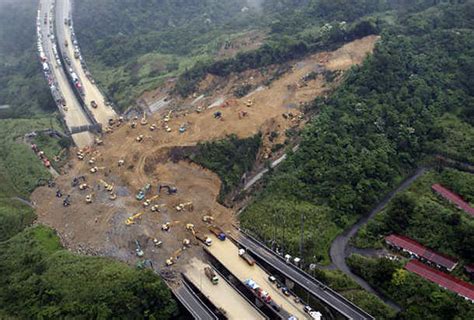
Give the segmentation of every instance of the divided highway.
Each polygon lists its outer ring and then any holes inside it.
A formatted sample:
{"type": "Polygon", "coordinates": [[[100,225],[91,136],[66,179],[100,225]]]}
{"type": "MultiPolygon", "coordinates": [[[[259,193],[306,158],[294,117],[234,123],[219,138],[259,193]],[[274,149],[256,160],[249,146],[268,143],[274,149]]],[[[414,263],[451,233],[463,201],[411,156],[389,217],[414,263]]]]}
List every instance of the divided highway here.
{"type": "Polygon", "coordinates": [[[194,292],[189,288],[187,284],[183,282],[181,286],[173,290],[173,292],[180,302],[185,306],[195,319],[204,320],[217,320],[218,318],[208,309],[194,292]]]}
{"type": "Polygon", "coordinates": [[[71,14],[72,9],[70,0],[56,0],[56,33],[58,37],[58,45],[64,57],[68,57],[71,62],[71,66],[66,66],[66,68],[71,68],[77,75],[80,80],[84,94],[84,100],[85,106],[91,113],[97,122],[105,126],[107,125],[109,119],[118,117],[117,115],[110,105],[106,105],[105,98],[93,81],[89,72],[86,76],[85,65],[80,54],[77,41],[73,35],[73,26],[71,14]],[[91,101],[95,101],[98,107],[94,108],[91,105],[91,101]],[[75,58],[75,49],[79,54],[78,58],[75,58]],[[65,21],[70,21],[70,26],[66,25],[65,21]]]}
{"type": "Polygon", "coordinates": [[[342,296],[304,272],[298,269],[294,266],[286,263],[283,259],[257,241],[241,234],[235,239],[239,244],[253,254],[284,274],[286,277],[299,285],[316,297],[330,306],[349,319],[375,319],[372,316],[364,311],[342,296]]]}
{"type": "MultiPolygon", "coordinates": [[[[64,118],[66,125],[70,128],[80,126],[86,126],[91,124],[87,116],[82,109],[80,103],[77,99],[72,90],[67,79],[65,72],[60,63],[56,59],[54,51],[55,44],[54,35],[54,19],[52,15],[53,0],[41,0],[37,24],[39,30],[38,39],[42,46],[46,61],[49,66],[47,71],[45,65],[43,65],[43,70],[48,79],[51,90],[58,90],[64,100],[65,106],[58,104],[59,109],[64,118]]],[[[88,132],[81,132],[83,133],[73,134],[72,138],[77,146],[82,147],[92,144],[93,140],[92,134],[88,132]]]]}

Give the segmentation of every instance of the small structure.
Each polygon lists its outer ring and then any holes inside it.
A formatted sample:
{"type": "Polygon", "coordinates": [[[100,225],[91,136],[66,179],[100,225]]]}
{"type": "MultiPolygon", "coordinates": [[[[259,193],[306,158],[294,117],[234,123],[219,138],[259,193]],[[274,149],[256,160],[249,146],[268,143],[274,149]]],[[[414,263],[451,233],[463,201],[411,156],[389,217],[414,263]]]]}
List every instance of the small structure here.
{"type": "Polygon", "coordinates": [[[390,246],[396,249],[408,253],[412,257],[416,258],[422,261],[435,266],[438,268],[451,272],[457,266],[458,262],[455,258],[445,255],[436,252],[426,247],[414,240],[410,238],[404,236],[392,234],[385,238],[385,242],[390,246]]]}
{"type": "Polygon", "coordinates": [[[454,204],[460,209],[464,211],[472,216],[474,216],[474,208],[473,208],[465,201],[458,195],[454,193],[448,189],[439,184],[433,184],[431,189],[445,199],[454,204]]]}
{"type": "Polygon", "coordinates": [[[474,303],[474,285],[469,283],[430,267],[416,260],[410,260],[405,267],[405,269],[418,275],[425,279],[437,284],[441,287],[453,292],[466,299],[473,303],[474,303]]]}

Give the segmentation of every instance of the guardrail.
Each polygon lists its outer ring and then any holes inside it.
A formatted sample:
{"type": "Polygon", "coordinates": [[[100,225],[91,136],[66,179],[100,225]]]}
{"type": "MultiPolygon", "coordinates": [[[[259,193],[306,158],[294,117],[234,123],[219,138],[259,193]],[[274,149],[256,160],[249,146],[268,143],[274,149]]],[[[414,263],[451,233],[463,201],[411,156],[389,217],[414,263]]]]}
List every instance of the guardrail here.
{"type": "Polygon", "coordinates": [[[66,75],[66,77],[71,88],[78,101],[81,108],[84,112],[91,123],[94,125],[98,124],[98,123],[92,113],[87,107],[84,99],[77,88],[70,74],[66,68],[66,64],[67,65],[63,56],[62,48],[58,40],[57,27],[56,10],[56,6],[54,7],[55,13],[53,19],[53,24],[55,41],[57,48],[58,56],[60,60],[62,68],[66,75]]]}

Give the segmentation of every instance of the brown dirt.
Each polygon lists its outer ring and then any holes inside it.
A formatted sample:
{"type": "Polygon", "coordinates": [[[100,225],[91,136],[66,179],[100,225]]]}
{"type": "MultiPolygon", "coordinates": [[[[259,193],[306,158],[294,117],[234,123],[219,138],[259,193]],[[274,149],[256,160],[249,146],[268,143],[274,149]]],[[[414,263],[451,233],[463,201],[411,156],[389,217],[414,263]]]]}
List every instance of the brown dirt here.
{"type": "MultiPolygon", "coordinates": [[[[37,188],[31,197],[36,205],[39,221],[56,229],[61,237],[65,246],[75,251],[110,256],[130,262],[136,261],[134,240],[139,240],[145,252],[145,257],[153,261],[155,268],[162,268],[166,259],[179,249],[184,238],[192,239],[192,234],[185,230],[186,223],[193,223],[199,233],[207,232],[207,227],[202,220],[203,214],[213,214],[217,225],[229,230],[236,221],[232,211],[218,204],[216,200],[220,187],[220,181],[217,175],[195,164],[183,161],[175,162],[169,161],[169,150],[173,147],[193,146],[200,141],[222,138],[229,134],[235,134],[240,137],[248,137],[260,131],[266,133],[265,148],[269,149],[273,143],[282,143],[286,128],[303,125],[304,121],[285,119],[282,114],[289,111],[298,115],[298,105],[310,101],[331,89],[322,76],[305,83],[301,79],[319,65],[331,69],[345,70],[353,64],[360,63],[373,48],[378,37],[370,36],[353,42],[333,52],[317,54],[295,64],[292,69],[273,82],[269,87],[251,94],[228,105],[206,109],[215,100],[230,95],[230,90],[240,76],[232,76],[224,88],[216,90],[213,95],[202,99],[194,108],[202,106],[205,110],[201,114],[189,110],[173,114],[169,124],[172,131],[168,133],[164,130],[163,114],[156,114],[148,119],[148,125],[132,129],[127,122],[104,137],[104,144],[91,149],[85,160],[73,159],[60,177],[55,180],[65,195],[70,193],[72,202],[70,207],[62,207],[62,199],[55,198],[55,190],[44,187],[37,188]],[[152,189],[146,199],[157,193],[157,185],[166,182],[177,186],[179,192],[174,195],[162,194],[154,203],[164,205],[160,213],[153,213],[134,198],[137,191],[147,183],[151,183],[152,189]],[[86,205],[85,196],[93,190],[82,191],[71,187],[72,177],[85,175],[90,186],[94,188],[94,202],[86,205]],[[118,197],[115,201],[108,200],[108,194],[101,186],[98,190],[99,178],[114,184],[118,197]],[[123,223],[132,213],[145,212],[135,225],[127,226],[123,223]],[[176,212],[175,205],[192,200],[194,211],[176,212]],[[91,157],[95,157],[99,172],[92,175],[88,161],[91,157]],[[160,225],[168,221],[173,223],[170,232],[161,232],[160,225]],[[154,248],[151,238],[156,238],[163,241],[163,248],[154,248]],[[278,131],[280,136],[270,143],[268,136],[271,131],[278,131]],[[223,120],[214,119],[214,111],[222,111],[223,120]],[[187,127],[186,133],[179,133],[178,128],[185,123],[187,127]],[[147,127],[155,122],[159,128],[152,132],[147,127]],[[143,142],[136,142],[135,138],[142,133],[145,137],[143,142]],[[246,111],[249,116],[239,119],[239,111],[246,111]],[[245,107],[247,99],[253,99],[253,107],[245,107]],[[120,158],[125,160],[125,166],[118,167],[117,163],[120,158]]],[[[193,246],[184,252],[176,266],[180,269],[184,261],[201,253],[197,246],[193,246]]],[[[251,80],[257,83],[265,78],[253,70],[255,77],[251,80]]],[[[187,105],[195,98],[191,97],[182,104],[187,105]]]]}

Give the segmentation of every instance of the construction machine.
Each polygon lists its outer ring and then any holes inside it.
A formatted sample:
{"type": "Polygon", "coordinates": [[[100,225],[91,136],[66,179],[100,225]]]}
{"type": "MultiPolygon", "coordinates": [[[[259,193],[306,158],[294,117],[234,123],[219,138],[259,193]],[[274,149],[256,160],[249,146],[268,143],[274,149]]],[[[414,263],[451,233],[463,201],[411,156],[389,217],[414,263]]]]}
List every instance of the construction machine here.
{"type": "Polygon", "coordinates": [[[93,202],[93,199],[94,193],[92,193],[87,195],[86,195],[85,199],[88,204],[93,202]]]}
{"type": "Polygon", "coordinates": [[[124,165],[125,163],[126,162],[122,159],[119,159],[118,162],[118,166],[120,167],[124,165]]]}
{"type": "Polygon", "coordinates": [[[174,264],[175,264],[176,260],[178,260],[183,250],[184,249],[180,248],[176,250],[170,258],[166,260],[166,266],[170,266],[174,264]]]}
{"type": "Polygon", "coordinates": [[[74,177],[71,184],[72,187],[77,187],[75,186],[79,185],[80,181],[82,180],[84,182],[86,181],[86,177],[84,176],[80,176],[78,177],[74,177]]]}
{"type": "Polygon", "coordinates": [[[138,240],[135,240],[136,247],[135,252],[138,257],[143,257],[144,255],[144,251],[142,249],[138,240]]]}
{"type": "Polygon", "coordinates": [[[246,103],[247,108],[248,107],[251,107],[253,105],[253,101],[250,99],[248,99],[246,103]]]}
{"type": "Polygon", "coordinates": [[[166,206],[166,204],[161,204],[159,205],[155,205],[151,206],[150,210],[153,212],[159,212],[162,207],[166,206]]]}
{"type": "Polygon", "coordinates": [[[156,195],[152,197],[148,199],[147,199],[143,202],[143,206],[146,207],[148,207],[152,202],[153,201],[158,198],[159,198],[159,195],[156,195]]]}
{"type": "Polygon", "coordinates": [[[148,124],[147,117],[147,115],[145,111],[143,115],[143,116],[140,122],[141,125],[143,126],[148,124]]]}
{"type": "Polygon", "coordinates": [[[214,220],[215,219],[211,216],[209,215],[205,215],[202,217],[202,221],[208,223],[212,223],[214,220]]]}
{"type": "Polygon", "coordinates": [[[165,117],[164,116],[164,121],[165,123],[170,121],[171,117],[172,111],[171,109],[165,117]]]}
{"type": "Polygon", "coordinates": [[[161,247],[163,243],[162,241],[155,238],[153,238],[153,242],[156,247],[161,247]]]}
{"type": "Polygon", "coordinates": [[[168,195],[169,195],[177,193],[177,188],[175,186],[167,185],[160,185],[159,188],[158,193],[161,193],[162,188],[167,189],[168,195]]]}
{"type": "Polygon", "coordinates": [[[157,126],[154,122],[149,128],[150,131],[153,131],[157,129],[157,126]]]}
{"type": "Polygon", "coordinates": [[[181,203],[177,206],[176,205],[176,209],[179,213],[180,212],[186,209],[190,211],[193,211],[194,207],[193,208],[193,203],[190,201],[191,202],[181,203]]]}
{"type": "Polygon", "coordinates": [[[132,129],[136,128],[137,124],[136,122],[132,121],[130,125],[132,129]]]}
{"type": "Polygon", "coordinates": [[[112,192],[109,197],[109,199],[113,201],[114,200],[118,197],[117,196],[116,194],[112,192]]]}
{"type": "Polygon", "coordinates": [[[152,185],[148,184],[141,189],[140,189],[136,195],[136,199],[140,201],[144,199],[145,196],[151,188],[151,186],[152,185]]]}
{"type": "Polygon", "coordinates": [[[144,135],[140,134],[142,135],[137,136],[136,139],[137,142],[142,142],[144,138],[144,135]]]}
{"type": "Polygon", "coordinates": [[[87,162],[91,165],[95,164],[96,160],[94,157],[91,157],[89,161],[87,162]]]}
{"type": "Polygon", "coordinates": [[[104,187],[106,191],[111,192],[114,190],[114,185],[112,184],[107,183],[107,182],[102,179],[99,180],[101,184],[103,184],[104,187]]]}
{"type": "Polygon", "coordinates": [[[140,213],[136,213],[128,218],[127,219],[125,222],[125,223],[127,226],[130,225],[135,224],[135,220],[141,217],[144,213],[145,212],[138,212],[140,213]]]}
{"type": "Polygon", "coordinates": [[[90,173],[95,173],[99,171],[100,170],[102,170],[106,168],[104,167],[99,167],[95,166],[90,169],[90,173]]]}
{"type": "Polygon", "coordinates": [[[68,196],[63,200],[63,206],[65,207],[70,206],[71,202],[70,199],[70,195],[66,195],[68,196]]]}
{"type": "Polygon", "coordinates": [[[85,190],[89,188],[89,187],[87,183],[83,183],[79,185],[79,189],[81,190],[85,190]]]}
{"type": "Polygon", "coordinates": [[[170,231],[171,226],[175,225],[176,224],[180,223],[180,221],[175,221],[171,222],[167,222],[163,224],[162,225],[161,227],[162,231],[170,231]]]}

